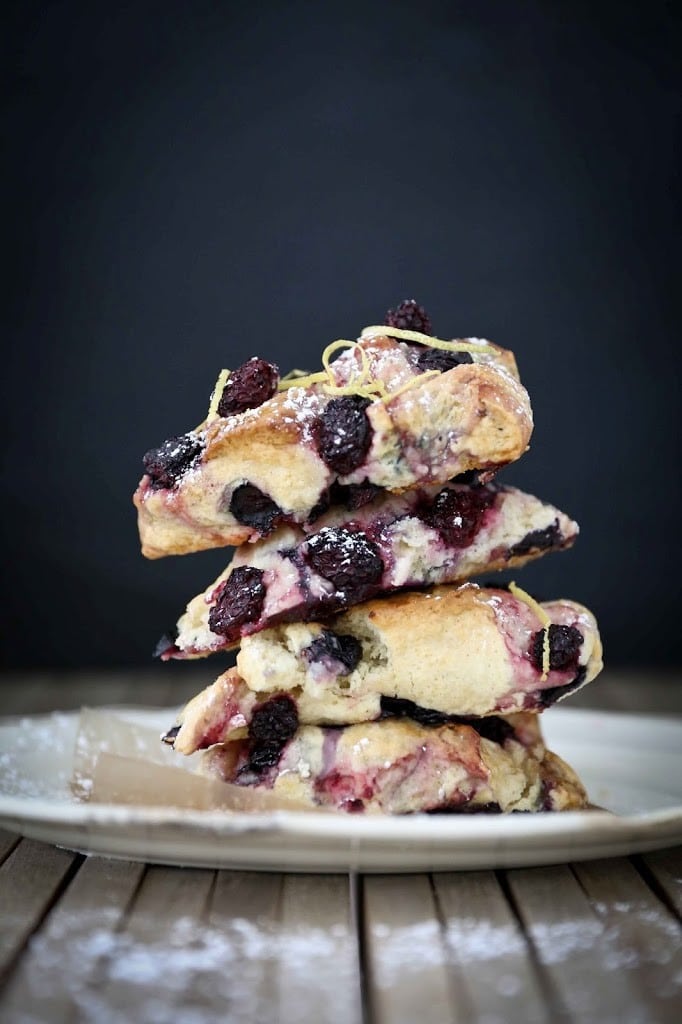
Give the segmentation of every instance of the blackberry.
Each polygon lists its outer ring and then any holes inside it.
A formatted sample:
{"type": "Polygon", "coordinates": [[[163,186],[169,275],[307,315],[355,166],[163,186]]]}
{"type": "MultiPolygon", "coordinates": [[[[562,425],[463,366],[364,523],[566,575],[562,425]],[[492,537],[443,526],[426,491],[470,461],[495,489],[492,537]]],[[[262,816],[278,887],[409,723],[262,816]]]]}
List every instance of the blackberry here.
{"type": "Polygon", "coordinates": [[[479,471],[475,469],[470,469],[453,477],[451,483],[459,483],[474,486],[481,486],[479,475],[479,471]]]}
{"type": "Polygon", "coordinates": [[[577,689],[583,684],[587,671],[586,666],[581,666],[573,680],[566,684],[537,691],[535,695],[539,706],[544,709],[550,706],[558,700],[566,696],[577,689]]]}
{"type": "Polygon", "coordinates": [[[427,810],[426,813],[431,815],[450,814],[465,814],[469,815],[478,814],[499,814],[503,812],[498,802],[489,802],[485,804],[448,804],[427,810]]]}
{"type": "Polygon", "coordinates": [[[396,717],[407,717],[424,726],[436,726],[444,724],[457,724],[470,726],[482,737],[501,745],[509,738],[514,738],[514,730],[506,721],[498,716],[493,716],[473,719],[468,717],[449,714],[421,706],[407,699],[381,696],[381,710],[382,716],[396,717]]]}
{"type": "Polygon", "coordinates": [[[275,394],[279,378],[278,368],[273,364],[257,357],[252,358],[230,373],[218,405],[218,414],[222,417],[230,416],[261,405],[275,394]]]}
{"type": "Polygon", "coordinates": [[[143,458],[143,463],[145,471],[150,477],[152,485],[155,489],[172,488],[176,482],[199,458],[203,450],[203,443],[197,435],[190,433],[168,439],[159,447],[148,451],[143,458]]]}
{"type": "Polygon", "coordinates": [[[325,527],[307,540],[307,560],[313,570],[333,584],[336,590],[343,593],[347,601],[361,600],[371,587],[381,579],[384,567],[378,548],[363,533],[354,533],[344,528],[325,527]]]}
{"type": "MultiPolygon", "coordinates": [[[[549,626],[550,670],[565,670],[577,666],[579,653],[584,637],[576,627],[552,624],[549,626]]],[[[530,650],[532,662],[537,669],[542,670],[543,660],[544,630],[540,630],[533,635],[530,650]]]]}
{"type": "Polygon", "coordinates": [[[481,737],[502,746],[507,740],[515,738],[515,732],[511,725],[502,718],[497,716],[491,716],[474,720],[470,720],[469,723],[481,737]]]}
{"type": "Polygon", "coordinates": [[[357,667],[362,655],[362,647],[357,638],[350,634],[338,634],[326,629],[305,649],[304,653],[309,662],[319,662],[329,660],[333,660],[342,664],[345,670],[341,675],[348,675],[357,667]]]}
{"type": "Polygon", "coordinates": [[[297,730],[299,721],[296,704],[292,698],[285,694],[278,694],[264,702],[254,710],[249,728],[249,757],[248,768],[258,774],[278,762],[283,748],[297,730]]]}
{"type": "Polygon", "coordinates": [[[451,716],[433,709],[425,708],[407,699],[382,696],[380,703],[382,716],[408,718],[424,726],[437,726],[457,720],[455,716],[451,716]]]}
{"type": "Polygon", "coordinates": [[[484,514],[494,501],[496,494],[482,487],[469,490],[458,490],[446,488],[439,493],[430,506],[424,507],[419,513],[420,518],[428,525],[437,530],[445,542],[454,547],[461,548],[467,547],[473,540],[480,527],[484,514]]]}
{"type": "Polygon", "coordinates": [[[263,570],[248,566],[240,566],[235,568],[222,585],[219,595],[209,614],[209,627],[211,631],[231,641],[238,639],[240,626],[257,620],[261,613],[266,591],[265,586],[262,581],[263,570]]]}
{"type": "Polygon", "coordinates": [[[328,467],[341,476],[348,474],[361,465],[370,447],[373,431],[366,415],[366,409],[370,403],[368,399],[358,395],[350,395],[332,399],[327,405],[316,423],[314,431],[314,440],[318,453],[328,467]]]}
{"type": "Polygon", "coordinates": [[[512,556],[525,554],[532,550],[545,550],[559,544],[562,538],[558,519],[555,519],[548,527],[531,531],[527,534],[516,544],[511,547],[509,552],[512,556]]]}
{"type": "Polygon", "coordinates": [[[180,730],[181,726],[176,724],[167,731],[161,735],[161,741],[171,746],[173,746],[176,738],[180,730]]]}
{"type": "Polygon", "coordinates": [[[267,535],[273,528],[282,514],[281,508],[267,495],[254,485],[249,483],[238,486],[234,491],[230,500],[229,509],[231,513],[239,523],[253,528],[263,536],[267,535]]]}
{"type": "Polygon", "coordinates": [[[428,347],[421,350],[417,360],[417,364],[419,368],[423,372],[431,370],[437,370],[441,372],[446,372],[454,367],[458,365],[473,363],[473,359],[470,353],[466,352],[449,351],[428,347]]]}
{"type": "Polygon", "coordinates": [[[330,489],[329,495],[331,504],[343,506],[347,511],[354,511],[373,501],[375,497],[384,492],[384,488],[366,481],[360,484],[341,485],[335,482],[330,489]]]}
{"type": "Polygon", "coordinates": [[[418,305],[414,299],[402,301],[395,309],[387,311],[384,323],[388,326],[405,330],[410,330],[429,335],[432,333],[432,323],[424,308],[418,305]]]}

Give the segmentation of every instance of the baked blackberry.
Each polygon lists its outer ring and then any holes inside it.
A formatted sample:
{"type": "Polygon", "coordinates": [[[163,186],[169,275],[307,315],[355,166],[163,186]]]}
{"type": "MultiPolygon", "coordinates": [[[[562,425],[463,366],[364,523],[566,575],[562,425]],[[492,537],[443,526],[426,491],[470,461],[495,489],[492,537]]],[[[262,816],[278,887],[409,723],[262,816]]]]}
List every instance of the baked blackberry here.
{"type": "Polygon", "coordinates": [[[430,318],[423,307],[417,304],[414,299],[402,301],[395,309],[391,309],[387,311],[384,323],[388,326],[404,330],[410,330],[429,335],[432,335],[432,326],[430,318]]]}
{"type": "Polygon", "coordinates": [[[252,358],[230,373],[218,405],[218,414],[223,418],[260,406],[275,394],[279,378],[278,368],[273,364],[257,357],[252,358]]]}

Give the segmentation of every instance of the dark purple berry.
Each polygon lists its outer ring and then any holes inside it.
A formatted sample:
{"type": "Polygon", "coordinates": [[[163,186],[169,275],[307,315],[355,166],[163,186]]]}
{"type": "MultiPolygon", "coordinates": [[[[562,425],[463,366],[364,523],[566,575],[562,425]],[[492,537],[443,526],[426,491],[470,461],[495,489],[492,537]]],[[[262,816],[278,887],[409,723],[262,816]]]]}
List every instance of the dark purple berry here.
{"type": "Polygon", "coordinates": [[[557,518],[551,525],[543,529],[531,531],[523,537],[521,541],[511,547],[509,552],[512,556],[525,554],[532,550],[544,550],[556,546],[562,541],[562,535],[559,526],[559,522],[557,518]]]}
{"type": "Polygon", "coordinates": [[[313,523],[333,506],[340,506],[349,511],[355,511],[373,501],[375,497],[385,492],[384,488],[366,481],[360,484],[353,484],[343,485],[334,480],[331,486],[321,497],[309,514],[308,523],[313,523]]]}
{"type": "Polygon", "coordinates": [[[421,350],[417,361],[417,365],[422,372],[434,370],[442,372],[446,372],[458,365],[474,363],[471,354],[467,352],[449,351],[428,347],[421,350]]]}
{"type": "Polygon", "coordinates": [[[455,718],[443,712],[423,707],[407,699],[382,696],[380,705],[382,717],[397,717],[402,718],[406,717],[424,726],[436,726],[452,722],[455,718]]]}
{"type": "Polygon", "coordinates": [[[368,399],[357,395],[350,395],[332,399],[325,408],[315,427],[314,438],[317,450],[327,466],[337,474],[342,476],[350,473],[362,464],[369,449],[373,432],[366,415],[366,409],[370,403],[368,399]]]}
{"type": "Polygon", "coordinates": [[[445,542],[454,547],[463,548],[471,544],[479,529],[485,513],[494,502],[495,494],[486,488],[476,488],[469,490],[458,490],[445,488],[437,496],[431,505],[424,508],[419,513],[422,520],[440,533],[445,542]]]}
{"type": "Polygon", "coordinates": [[[172,488],[179,477],[199,459],[203,450],[203,443],[199,437],[191,433],[166,440],[160,447],[148,451],[143,458],[143,464],[154,488],[172,488]]]}
{"type": "Polygon", "coordinates": [[[506,721],[502,718],[497,716],[491,716],[468,721],[468,723],[482,737],[501,746],[509,739],[515,739],[515,734],[513,727],[506,721]]]}
{"type": "Polygon", "coordinates": [[[248,768],[255,773],[260,773],[278,762],[283,748],[297,730],[299,721],[296,704],[292,698],[285,694],[278,694],[261,704],[254,710],[249,728],[249,759],[248,768]]]}
{"type": "Polygon", "coordinates": [[[262,581],[263,570],[247,566],[239,566],[233,570],[223,584],[218,597],[209,614],[209,627],[211,631],[232,641],[239,638],[239,626],[256,621],[260,616],[266,592],[266,588],[262,581]]]}
{"type": "Polygon", "coordinates": [[[579,688],[583,684],[587,671],[586,666],[580,666],[576,675],[569,683],[562,685],[538,690],[534,695],[540,708],[546,708],[550,706],[558,700],[568,695],[579,688]]]}
{"type": "Polygon", "coordinates": [[[273,528],[282,514],[280,507],[267,495],[254,485],[250,484],[243,484],[235,489],[230,500],[229,509],[231,513],[238,522],[255,529],[263,536],[267,535],[273,528]]]}
{"type": "Polygon", "coordinates": [[[453,715],[424,707],[406,699],[381,696],[381,709],[382,717],[407,717],[424,726],[436,726],[444,724],[462,724],[470,726],[482,737],[501,745],[508,739],[514,738],[515,734],[512,726],[503,719],[497,716],[493,716],[482,718],[470,718],[463,716],[453,715]]]}
{"type": "Polygon", "coordinates": [[[175,725],[167,731],[161,735],[161,741],[171,746],[173,746],[176,738],[180,730],[181,726],[179,725],[175,725]]]}
{"type": "Polygon", "coordinates": [[[452,814],[464,814],[468,815],[481,814],[499,814],[503,812],[498,802],[489,802],[485,804],[453,804],[451,803],[427,810],[426,813],[431,815],[452,814]]]}
{"type": "Polygon", "coordinates": [[[366,481],[360,484],[341,485],[335,482],[329,490],[330,504],[342,506],[349,511],[354,511],[366,505],[372,501],[380,494],[384,492],[384,488],[366,481]]]}
{"type": "Polygon", "coordinates": [[[384,566],[377,547],[363,533],[355,533],[343,528],[325,527],[307,540],[307,559],[313,570],[331,582],[337,591],[342,592],[347,600],[360,600],[367,589],[380,580],[383,573],[384,566]]]}
{"type": "Polygon", "coordinates": [[[474,486],[480,486],[479,471],[475,469],[472,469],[459,474],[452,479],[451,483],[464,484],[474,486]]]}
{"type": "Polygon", "coordinates": [[[279,378],[278,367],[258,357],[253,357],[230,373],[218,405],[218,414],[222,417],[230,416],[261,405],[275,394],[279,378]]]}
{"type": "Polygon", "coordinates": [[[350,673],[356,668],[362,657],[362,647],[357,638],[349,634],[337,634],[330,630],[323,630],[320,636],[315,639],[304,651],[305,656],[309,662],[325,662],[332,661],[340,663],[345,670],[338,674],[345,675],[350,673]]]}
{"type": "Polygon", "coordinates": [[[388,310],[384,321],[386,325],[403,330],[409,330],[429,335],[432,333],[431,321],[424,308],[418,305],[415,300],[411,299],[400,303],[395,310],[388,310]]]}
{"type": "MultiPolygon", "coordinates": [[[[576,627],[563,625],[551,624],[549,628],[550,670],[566,670],[577,666],[579,653],[584,637],[576,627]]],[[[531,659],[537,670],[542,670],[543,662],[544,630],[540,630],[533,635],[531,642],[531,659]]]]}

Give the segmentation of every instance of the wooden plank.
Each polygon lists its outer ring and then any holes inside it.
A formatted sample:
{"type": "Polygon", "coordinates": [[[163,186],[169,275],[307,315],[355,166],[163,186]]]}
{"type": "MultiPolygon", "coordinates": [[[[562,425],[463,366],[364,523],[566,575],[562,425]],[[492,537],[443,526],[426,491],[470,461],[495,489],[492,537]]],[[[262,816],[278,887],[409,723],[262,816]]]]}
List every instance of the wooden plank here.
{"type": "Polygon", "coordinates": [[[522,1020],[527,1024],[543,1024],[548,1018],[548,1002],[534,967],[527,941],[494,873],[488,871],[433,875],[433,883],[445,930],[445,936],[458,1002],[463,998],[471,1008],[471,1019],[491,1021],[522,1020]]]}
{"type": "Polygon", "coordinates": [[[229,871],[219,871],[210,904],[208,922],[218,945],[223,944],[226,951],[225,963],[203,981],[210,993],[210,1004],[225,1013],[229,1005],[229,1024],[251,1024],[255,1021],[273,1021],[276,1002],[276,969],[280,929],[279,922],[283,876],[278,874],[229,871]]]}
{"type": "Polygon", "coordinates": [[[145,875],[125,924],[125,932],[139,941],[152,943],[159,939],[164,943],[172,939],[175,933],[184,934],[188,924],[191,931],[200,931],[203,915],[207,908],[209,896],[215,880],[215,872],[203,869],[150,866],[145,875]]]}
{"type": "Polygon", "coordinates": [[[110,1024],[126,1024],[130,1021],[201,1020],[211,1008],[212,995],[203,983],[204,974],[215,970],[219,962],[225,969],[229,964],[224,944],[216,946],[207,930],[205,917],[215,874],[208,870],[151,866],[147,868],[129,911],[121,922],[114,941],[99,964],[94,996],[99,1011],[87,1019],[105,1019],[110,1024]]]}
{"type": "Polygon", "coordinates": [[[32,932],[46,914],[55,896],[72,868],[80,859],[77,855],[31,840],[22,840],[0,867],[0,917],[2,924],[0,931],[0,978],[4,975],[32,932]]]}
{"type": "Polygon", "coordinates": [[[277,1020],[301,1024],[360,1024],[362,1017],[360,976],[357,937],[352,920],[348,877],[335,875],[287,875],[283,883],[279,941],[277,949],[277,1020]]]}
{"type": "Polygon", "coordinates": [[[470,1007],[454,997],[448,972],[448,956],[429,879],[427,875],[392,876],[364,876],[364,934],[368,1000],[373,1024],[440,1024],[444,1022],[471,1021],[470,1007]]]}
{"type": "Polygon", "coordinates": [[[532,944],[553,1004],[558,1001],[561,1008],[559,1015],[577,1021],[619,1022],[647,1022],[651,1020],[646,999],[624,970],[623,956],[605,921],[601,920],[568,865],[558,867],[518,869],[507,872],[507,878],[514,904],[532,944]]]}
{"type": "Polygon", "coordinates": [[[8,1019],[47,1020],[52,1024],[77,1020],[106,1019],[106,1007],[98,993],[101,962],[107,957],[114,958],[120,948],[116,933],[145,870],[142,864],[92,857],[85,861],[62,897],[52,910],[21,959],[2,996],[2,1010],[8,1019]]]}
{"type": "Polygon", "coordinates": [[[651,890],[632,865],[625,859],[610,859],[575,865],[574,872],[591,901],[596,913],[608,928],[608,941],[611,957],[619,962],[621,972],[627,975],[630,984],[637,992],[640,1002],[648,1008],[651,1020],[679,1022],[682,993],[682,948],[681,944],[682,930],[676,918],[651,890]]]}
{"type": "Polygon", "coordinates": [[[641,863],[650,875],[654,885],[658,887],[678,916],[682,918],[682,847],[645,854],[641,859],[641,863]]]}
{"type": "Polygon", "coordinates": [[[9,832],[3,829],[0,829],[0,864],[5,860],[20,841],[20,836],[14,833],[9,832]]]}

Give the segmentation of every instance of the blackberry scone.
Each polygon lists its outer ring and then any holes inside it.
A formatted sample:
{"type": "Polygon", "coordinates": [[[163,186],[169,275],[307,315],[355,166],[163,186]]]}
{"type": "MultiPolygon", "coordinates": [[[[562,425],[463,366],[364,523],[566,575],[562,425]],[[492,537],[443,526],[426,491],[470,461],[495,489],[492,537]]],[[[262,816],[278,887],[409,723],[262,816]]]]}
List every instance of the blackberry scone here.
{"type": "Polygon", "coordinates": [[[337,728],[297,725],[294,712],[269,721],[264,707],[260,724],[246,739],[212,747],[203,757],[202,770],[234,784],[265,790],[316,807],[330,807],[350,813],[498,813],[552,811],[582,809],[587,805],[586,793],[574,770],[544,747],[537,716],[523,714],[482,719],[475,723],[423,725],[408,718],[392,719],[337,728]]]}
{"type": "Polygon", "coordinates": [[[451,722],[521,711],[540,712],[594,679],[602,668],[600,636],[593,615],[584,607],[568,600],[538,604],[514,586],[515,592],[467,584],[459,588],[441,587],[429,592],[403,594],[357,606],[325,623],[283,625],[244,639],[236,664],[190,701],[166,737],[182,754],[247,736],[263,705],[283,700],[295,711],[296,721],[306,725],[327,726],[372,722],[387,716],[409,716],[424,724],[447,721],[451,722]]]}
{"type": "Polygon", "coordinates": [[[324,351],[322,372],[280,380],[276,366],[255,357],[218,382],[207,419],[194,431],[167,441],[144,456],[145,473],[134,495],[143,553],[152,558],[253,541],[268,535],[279,525],[312,523],[334,498],[333,488],[366,487],[394,492],[446,482],[463,473],[478,469],[489,475],[524,454],[532,431],[532,413],[527,393],[519,381],[513,354],[481,338],[443,341],[426,333],[389,325],[366,328],[357,342],[336,341],[324,351]]]}
{"type": "Polygon", "coordinates": [[[491,483],[464,484],[455,481],[444,487],[416,488],[399,495],[372,492],[369,488],[351,488],[311,526],[281,526],[267,539],[239,548],[227,569],[201,594],[192,600],[178,623],[175,638],[162,640],[157,652],[164,659],[202,656],[237,645],[242,638],[282,622],[316,620],[377,596],[401,589],[460,582],[474,575],[517,566],[546,553],[570,547],[577,535],[578,525],[553,506],[513,488],[491,483]]]}

